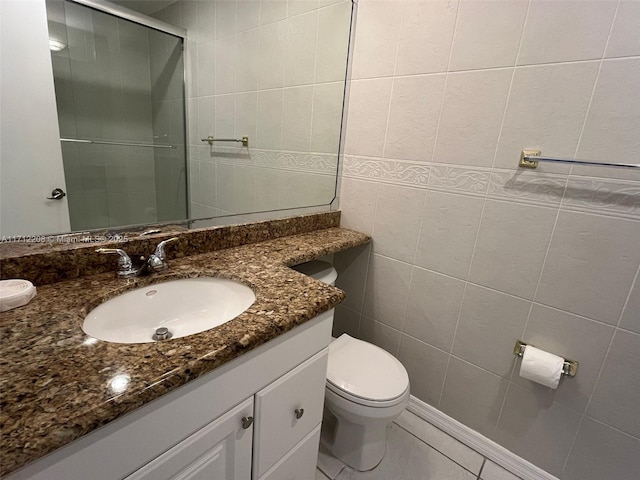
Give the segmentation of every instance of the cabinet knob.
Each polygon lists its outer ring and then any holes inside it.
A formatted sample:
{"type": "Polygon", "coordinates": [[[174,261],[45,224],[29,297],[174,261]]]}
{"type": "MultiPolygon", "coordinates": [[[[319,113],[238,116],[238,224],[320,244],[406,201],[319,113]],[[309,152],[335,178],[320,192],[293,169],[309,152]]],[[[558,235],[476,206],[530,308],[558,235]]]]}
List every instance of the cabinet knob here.
{"type": "Polygon", "coordinates": [[[242,425],[243,430],[244,429],[248,429],[253,423],[254,418],[251,416],[245,417],[247,416],[241,418],[242,425]]]}
{"type": "Polygon", "coordinates": [[[302,418],[302,417],[304,413],[304,409],[303,408],[299,408],[295,410],[294,415],[295,413],[295,418],[298,419],[302,418]]]}

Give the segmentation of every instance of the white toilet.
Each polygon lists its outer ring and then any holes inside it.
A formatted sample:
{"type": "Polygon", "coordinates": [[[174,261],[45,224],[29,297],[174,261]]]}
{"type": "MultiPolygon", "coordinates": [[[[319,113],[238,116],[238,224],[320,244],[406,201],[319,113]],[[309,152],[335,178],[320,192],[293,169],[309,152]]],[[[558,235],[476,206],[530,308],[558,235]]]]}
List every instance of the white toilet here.
{"type": "MultiPolygon", "coordinates": [[[[325,394],[325,413],[323,421],[321,441],[324,447],[344,463],[357,470],[364,471],[375,468],[381,462],[386,450],[386,428],[405,408],[409,399],[409,379],[405,368],[395,357],[379,347],[343,334],[338,338],[333,340],[330,346],[325,394]]],[[[313,261],[293,268],[316,279],[333,285],[337,276],[335,269],[328,262],[313,261]]]]}

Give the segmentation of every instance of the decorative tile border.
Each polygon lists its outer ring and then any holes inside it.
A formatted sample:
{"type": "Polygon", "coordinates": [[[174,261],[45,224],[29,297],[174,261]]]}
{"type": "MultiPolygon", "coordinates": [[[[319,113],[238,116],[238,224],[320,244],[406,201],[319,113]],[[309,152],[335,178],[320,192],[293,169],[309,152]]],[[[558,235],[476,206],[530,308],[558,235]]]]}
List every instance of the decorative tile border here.
{"type": "Polygon", "coordinates": [[[478,196],[484,196],[487,190],[490,179],[490,171],[486,170],[480,170],[467,167],[454,167],[449,165],[435,164],[431,168],[430,176],[428,185],[428,189],[460,192],[478,196]]]}
{"type": "Polygon", "coordinates": [[[342,171],[342,174],[347,177],[371,179],[378,179],[380,176],[380,162],[377,158],[358,157],[347,155],[345,155],[342,171]]]}
{"type": "Polygon", "coordinates": [[[567,175],[507,170],[494,170],[491,174],[491,178],[487,194],[488,198],[503,199],[508,199],[519,202],[550,206],[559,206],[563,196],[567,175]]]}
{"type": "Polygon", "coordinates": [[[429,164],[417,162],[411,162],[388,160],[380,160],[380,180],[387,182],[415,186],[427,187],[431,168],[429,164]]]}
{"type": "Polygon", "coordinates": [[[210,147],[206,146],[191,146],[190,151],[191,159],[234,165],[255,166],[278,169],[329,174],[336,174],[338,157],[334,154],[265,150],[249,149],[219,146],[210,147]]]}
{"type": "Polygon", "coordinates": [[[568,180],[567,189],[561,207],[562,209],[590,212],[636,219],[640,219],[640,182],[634,181],[627,181],[611,180],[600,178],[572,177],[568,180]]]}

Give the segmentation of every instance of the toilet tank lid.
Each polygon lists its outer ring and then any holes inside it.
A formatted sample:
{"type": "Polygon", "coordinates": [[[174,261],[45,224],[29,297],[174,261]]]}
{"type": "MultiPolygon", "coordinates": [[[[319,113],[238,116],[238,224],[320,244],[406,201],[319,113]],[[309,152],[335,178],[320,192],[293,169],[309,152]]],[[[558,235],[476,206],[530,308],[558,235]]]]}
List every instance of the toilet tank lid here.
{"type": "Polygon", "coordinates": [[[311,261],[291,267],[292,268],[319,281],[329,284],[333,284],[337,278],[337,273],[334,267],[328,262],[317,260],[311,261]]]}
{"type": "Polygon", "coordinates": [[[380,401],[392,400],[401,396],[407,389],[409,385],[409,379],[405,368],[394,356],[379,347],[343,334],[330,344],[327,376],[327,380],[336,387],[350,394],[367,400],[380,401]]]}

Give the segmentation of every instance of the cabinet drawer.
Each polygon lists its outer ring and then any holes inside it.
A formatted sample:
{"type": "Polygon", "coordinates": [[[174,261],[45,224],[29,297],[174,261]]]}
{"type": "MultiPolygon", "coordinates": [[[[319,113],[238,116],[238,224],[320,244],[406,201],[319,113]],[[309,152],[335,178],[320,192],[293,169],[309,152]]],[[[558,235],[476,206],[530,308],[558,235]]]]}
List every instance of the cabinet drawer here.
{"type": "Polygon", "coordinates": [[[256,422],[254,432],[254,478],[258,478],[263,474],[316,427],[321,422],[323,410],[328,354],[328,348],[320,352],[256,394],[256,422]]]}
{"type": "Polygon", "coordinates": [[[250,398],[178,444],[126,478],[125,480],[164,480],[168,479],[195,480],[215,479],[238,480],[250,480],[250,472],[252,427],[244,428],[242,418],[253,416],[253,399],[250,398]]]}
{"type": "Polygon", "coordinates": [[[261,477],[260,480],[309,480],[315,478],[321,430],[320,424],[292,450],[288,453],[261,477]]]}

